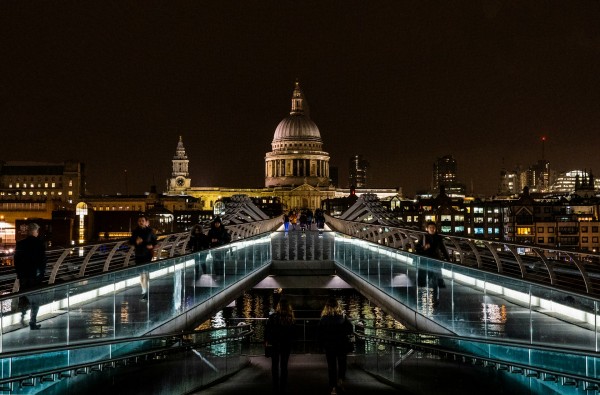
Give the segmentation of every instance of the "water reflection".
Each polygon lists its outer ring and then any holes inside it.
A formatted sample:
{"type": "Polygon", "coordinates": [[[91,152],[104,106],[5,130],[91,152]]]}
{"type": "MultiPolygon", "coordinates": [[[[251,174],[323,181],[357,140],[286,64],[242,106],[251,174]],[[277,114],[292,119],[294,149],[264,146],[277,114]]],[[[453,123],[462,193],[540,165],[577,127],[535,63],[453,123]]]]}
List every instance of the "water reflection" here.
{"type": "Polygon", "coordinates": [[[88,338],[100,338],[104,337],[108,335],[112,332],[112,326],[109,325],[109,318],[104,310],[95,308],[97,309],[92,309],[90,315],[86,319],[84,328],[87,328],[88,334],[88,338]]]}
{"type": "Polygon", "coordinates": [[[211,318],[198,327],[198,329],[218,328],[224,326],[235,326],[242,322],[252,323],[254,331],[251,338],[252,343],[263,343],[266,319],[273,310],[277,302],[282,298],[286,298],[293,307],[297,321],[297,343],[296,352],[308,352],[316,347],[316,330],[323,306],[330,295],[337,297],[346,315],[353,321],[362,321],[367,327],[406,329],[404,325],[385,312],[355,290],[350,289],[330,291],[323,289],[302,289],[278,290],[253,289],[236,298],[235,307],[226,307],[211,318]]]}
{"type": "Polygon", "coordinates": [[[501,337],[505,332],[505,325],[507,321],[507,309],[505,305],[500,305],[492,303],[481,303],[482,311],[480,319],[488,336],[492,336],[501,337]]]}

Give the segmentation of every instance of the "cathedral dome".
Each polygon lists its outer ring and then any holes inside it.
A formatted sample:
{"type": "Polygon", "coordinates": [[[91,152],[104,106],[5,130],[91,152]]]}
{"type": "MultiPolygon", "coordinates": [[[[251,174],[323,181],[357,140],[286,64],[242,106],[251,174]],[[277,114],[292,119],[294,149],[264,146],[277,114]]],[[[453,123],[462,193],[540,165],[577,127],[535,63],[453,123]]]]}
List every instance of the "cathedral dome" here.
{"type": "Polygon", "coordinates": [[[305,115],[301,114],[294,114],[296,115],[291,115],[281,121],[275,131],[273,142],[286,141],[301,141],[308,140],[313,141],[317,140],[321,142],[321,138],[319,130],[315,123],[305,115]]]}
{"type": "Polygon", "coordinates": [[[319,130],[315,123],[310,118],[308,112],[308,106],[298,81],[296,81],[292,97],[291,114],[280,122],[275,131],[273,140],[273,144],[292,141],[306,141],[321,142],[321,138],[319,130]]]}

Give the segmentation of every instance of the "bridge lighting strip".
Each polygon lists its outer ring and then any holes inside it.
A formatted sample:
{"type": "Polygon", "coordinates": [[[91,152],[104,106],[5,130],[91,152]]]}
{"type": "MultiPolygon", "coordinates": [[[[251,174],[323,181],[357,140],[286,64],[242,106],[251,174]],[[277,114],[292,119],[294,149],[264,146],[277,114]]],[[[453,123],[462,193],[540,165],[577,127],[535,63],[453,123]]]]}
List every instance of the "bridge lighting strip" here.
{"type": "Polygon", "coordinates": [[[462,274],[446,269],[442,269],[442,276],[453,280],[459,283],[473,287],[494,294],[505,297],[510,300],[518,302],[532,308],[536,307],[540,309],[538,312],[547,313],[549,312],[573,320],[595,326],[600,320],[600,316],[547,299],[538,297],[531,294],[505,287],[501,285],[462,274]]]}
{"type": "MultiPolygon", "coordinates": [[[[591,325],[595,327],[600,323],[600,315],[578,309],[547,299],[538,297],[524,292],[515,290],[493,282],[483,280],[442,268],[442,273],[443,277],[452,279],[459,283],[473,287],[494,294],[505,297],[506,299],[520,303],[532,308],[536,307],[538,312],[549,314],[558,315],[574,321],[591,325]]],[[[342,236],[336,238],[336,242],[355,245],[362,248],[390,257],[408,265],[415,266],[413,257],[408,256],[408,253],[395,251],[388,248],[380,248],[368,241],[342,236]]]]}
{"type": "MultiPolygon", "coordinates": [[[[73,308],[78,305],[85,303],[98,297],[118,292],[129,287],[139,286],[140,282],[139,273],[134,276],[124,279],[120,281],[78,294],[69,296],[40,306],[38,313],[38,317],[63,309],[73,308]]],[[[149,274],[150,279],[160,278],[186,268],[195,266],[195,259],[192,258],[180,263],[152,271],[149,274]]],[[[236,248],[242,248],[257,244],[261,244],[270,243],[270,238],[262,238],[258,240],[236,242],[234,246],[220,247],[209,251],[215,251],[236,248]]],[[[2,316],[2,328],[20,324],[21,312],[2,316]]],[[[31,319],[29,310],[26,315],[26,319],[31,319]]],[[[39,296],[43,298],[43,293],[41,294],[32,294],[31,296],[39,296]]]]}

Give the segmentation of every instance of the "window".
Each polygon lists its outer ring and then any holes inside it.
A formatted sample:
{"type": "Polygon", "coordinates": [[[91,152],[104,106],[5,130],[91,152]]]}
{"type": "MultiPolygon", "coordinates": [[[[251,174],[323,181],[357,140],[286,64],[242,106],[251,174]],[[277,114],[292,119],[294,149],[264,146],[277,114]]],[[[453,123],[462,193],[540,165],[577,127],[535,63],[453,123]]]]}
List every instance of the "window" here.
{"type": "Polygon", "coordinates": [[[484,234],[483,228],[474,228],[474,234],[484,234]]]}
{"type": "Polygon", "coordinates": [[[538,237],[538,243],[542,244],[543,242],[544,244],[544,238],[542,237],[538,237]]]}
{"type": "Polygon", "coordinates": [[[487,228],[488,235],[489,234],[493,234],[493,228],[487,228]]]}
{"type": "Polygon", "coordinates": [[[475,217],[473,222],[476,223],[482,223],[484,222],[482,217],[475,217]]]}
{"type": "Polygon", "coordinates": [[[449,215],[441,215],[441,221],[444,222],[450,222],[451,220],[451,216],[449,215]]]}
{"type": "Polygon", "coordinates": [[[583,226],[582,228],[581,226],[581,231],[582,233],[586,233],[588,232],[588,228],[587,226],[583,226]]]}
{"type": "Polygon", "coordinates": [[[598,239],[600,238],[597,237],[592,237],[592,242],[594,243],[598,243],[598,239]]]}
{"type": "Polygon", "coordinates": [[[594,233],[598,233],[598,226],[592,226],[592,232],[594,233]]]}
{"type": "Polygon", "coordinates": [[[554,227],[548,227],[548,233],[554,233],[554,227]]]}
{"type": "Polygon", "coordinates": [[[554,237],[548,237],[548,243],[554,243],[554,237]]]}
{"type": "Polygon", "coordinates": [[[534,232],[532,232],[532,228],[528,227],[520,227],[518,228],[517,229],[517,234],[520,235],[530,235],[534,232]]]}
{"type": "Polygon", "coordinates": [[[464,232],[464,226],[456,226],[455,228],[455,232],[464,232]]]}
{"type": "Polygon", "coordinates": [[[544,228],[542,227],[538,227],[537,230],[538,233],[544,233],[544,228]]]}
{"type": "Polygon", "coordinates": [[[484,211],[483,208],[477,207],[474,208],[474,213],[479,214],[483,214],[484,211]]]}
{"type": "Polygon", "coordinates": [[[582,243],[588,243],[588,237],[582,237],[582,243]]]}

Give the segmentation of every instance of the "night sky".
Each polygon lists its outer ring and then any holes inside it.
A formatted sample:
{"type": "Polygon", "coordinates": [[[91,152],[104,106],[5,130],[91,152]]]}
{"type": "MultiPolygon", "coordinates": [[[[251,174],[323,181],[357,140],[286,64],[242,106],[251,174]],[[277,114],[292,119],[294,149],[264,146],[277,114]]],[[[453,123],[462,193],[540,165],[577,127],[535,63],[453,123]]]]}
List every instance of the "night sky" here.
{"type": "Polygon", "coordinates": [[[347,187],[348,161],[352,154],[361,154],[371,163],[369,187],[402,187],[406,196],[429,187],[434,159],[449,154],[457,158],[459,179],[477,193],[493,194],[497,192],[499,169],[532,164],[542,157],[541,136],[546,135],[545,156],[557,171],[586,168],[600,176],[600,1],[590,1],[371,1],[114,1],[4,1],[0,2],[0,161],[18,160],[60,162],[69,159],[85,162],[89,194],[126,192],[125,169],[129,194],[147,192],[153,183],[163,192],[179,136],[183,135],[193,186],[264,187],[264,160],[278,123],[289,114],[294,81],[298,77],[309,104],[311,117],[318,126],[332,166],[340,167],[340,187],[347,187]]]}

